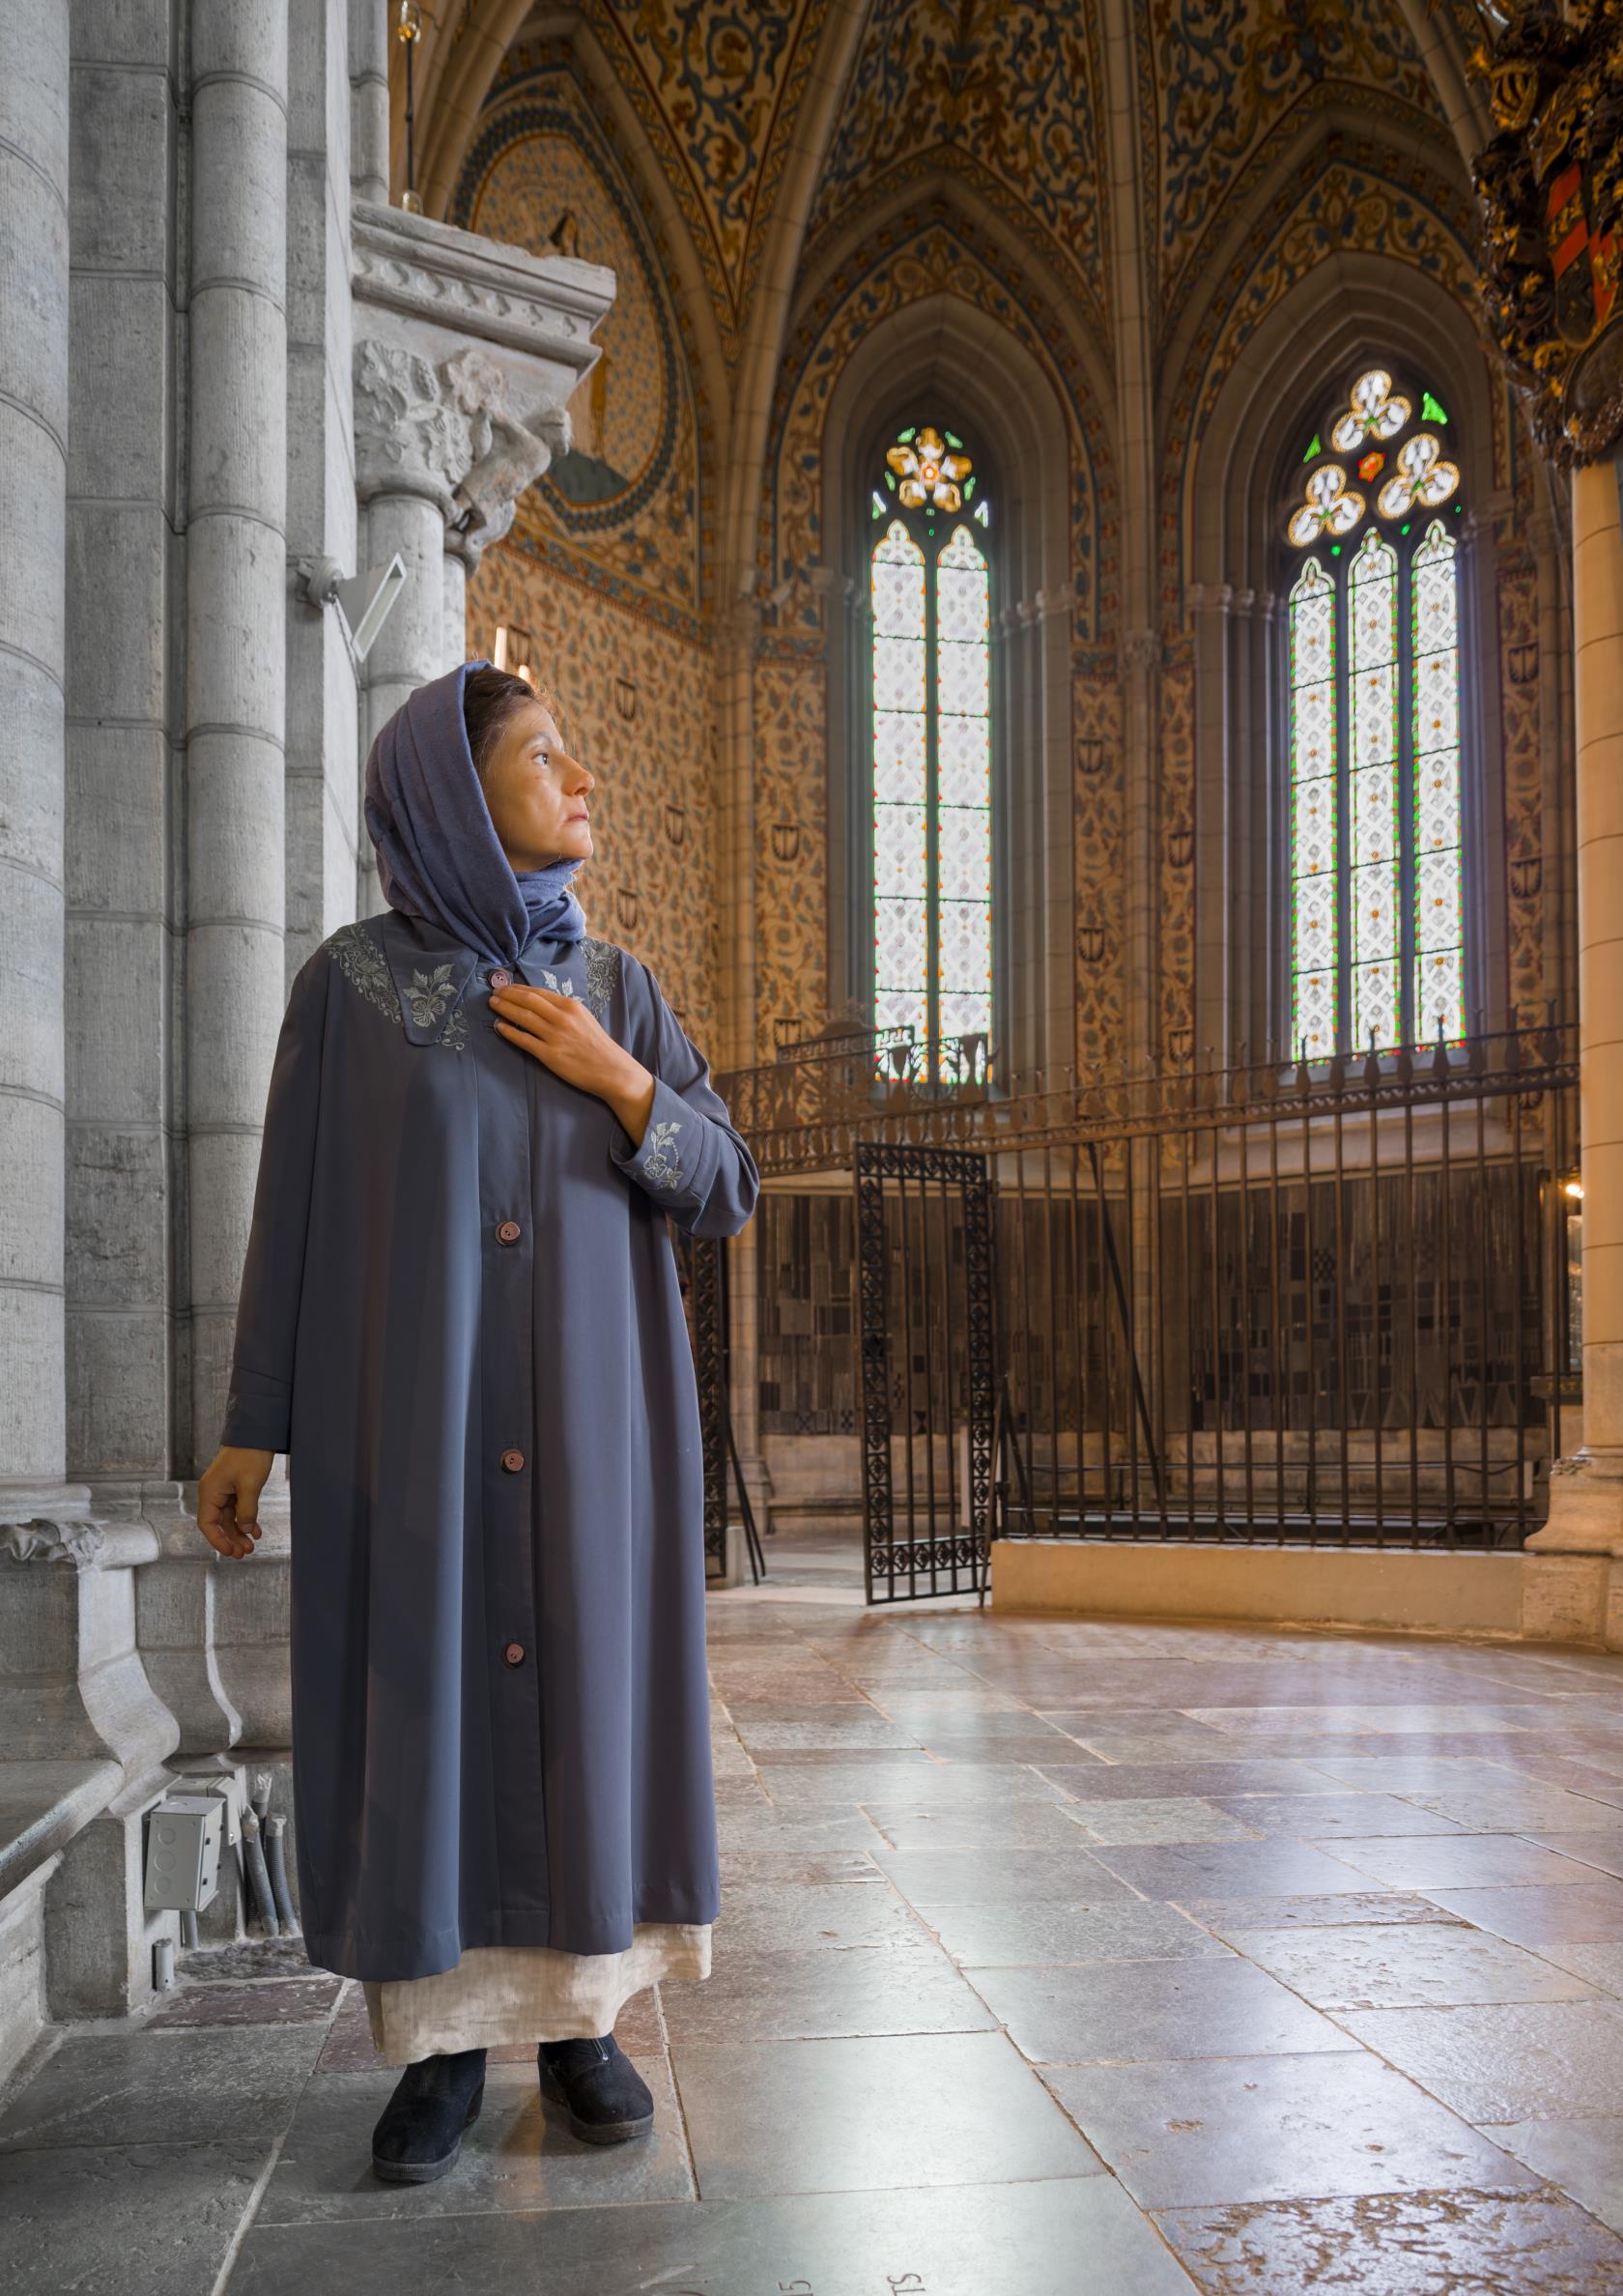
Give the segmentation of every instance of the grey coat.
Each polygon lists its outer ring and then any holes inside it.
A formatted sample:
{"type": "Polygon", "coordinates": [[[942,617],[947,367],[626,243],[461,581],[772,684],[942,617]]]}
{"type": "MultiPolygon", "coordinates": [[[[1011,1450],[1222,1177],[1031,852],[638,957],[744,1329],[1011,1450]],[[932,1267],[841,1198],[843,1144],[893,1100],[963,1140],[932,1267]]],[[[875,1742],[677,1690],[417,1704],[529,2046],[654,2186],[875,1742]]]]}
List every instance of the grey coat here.
{"type": "Polygon", "coordinates": [[[642,961],[606,941],[536,941],[516,968],[521,979],[581,995],[657,1077],[652,1114],[639,1149],[604,1102],[564,1082],[492,1026],[489,963],[437,927],[394,911],[340,929],[302,965],[292,990],[272,1070],[222,1443],[288,1451],[292,1526],[291,1611],[296,1851],[310,1960],[359,1979],[406,1979],[450,1968],[467,1946],[545,1944],[584,1955],[626,1949],[635,1922],[710,1923],[718,1911],[718,1867],[706,1682],[700,1440],[696,1383],[667,1216],[697,1236],[735,1234],[754,1211],[759,1175],[698,1053],[642,961]]]}

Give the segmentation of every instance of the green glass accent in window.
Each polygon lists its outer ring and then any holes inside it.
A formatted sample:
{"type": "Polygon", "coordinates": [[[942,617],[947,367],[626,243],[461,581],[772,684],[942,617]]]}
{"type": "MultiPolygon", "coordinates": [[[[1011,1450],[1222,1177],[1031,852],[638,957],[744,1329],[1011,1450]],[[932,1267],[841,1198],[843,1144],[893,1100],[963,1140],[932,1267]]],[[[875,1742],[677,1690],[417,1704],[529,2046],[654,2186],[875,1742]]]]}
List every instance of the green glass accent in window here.
{"type": "Polygon", "coordinates": [[[1448,422],[1449,417],[1438,399],[1428,390],[1423,393],[1422,402],[1422,418],[1444,424],[1448,422]]]}
{"type": "Polygon", "coordinates": [[[1313,436],[1304,453],[1302,460],[1304,464],[1313,460],[1322,452],[1322,446],[1320,435],[1316,432],[1313,436]]]}

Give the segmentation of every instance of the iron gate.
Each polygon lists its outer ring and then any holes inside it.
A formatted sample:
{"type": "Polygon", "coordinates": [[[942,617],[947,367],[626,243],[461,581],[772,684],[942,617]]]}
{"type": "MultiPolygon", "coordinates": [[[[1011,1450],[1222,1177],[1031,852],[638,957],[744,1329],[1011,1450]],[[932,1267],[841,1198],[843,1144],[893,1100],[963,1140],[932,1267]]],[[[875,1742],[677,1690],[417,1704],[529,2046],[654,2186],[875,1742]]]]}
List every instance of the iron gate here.
{"type": "Polygon", "coordinates": [[[856,1211],[866,1599],[875,1603],[971,1592],[985,1599],[991,1529],[995,1388],[993,1187],[986,1157],[971,1152],[902,1144],[860,1144],[853,1156],[856,1211]]]}

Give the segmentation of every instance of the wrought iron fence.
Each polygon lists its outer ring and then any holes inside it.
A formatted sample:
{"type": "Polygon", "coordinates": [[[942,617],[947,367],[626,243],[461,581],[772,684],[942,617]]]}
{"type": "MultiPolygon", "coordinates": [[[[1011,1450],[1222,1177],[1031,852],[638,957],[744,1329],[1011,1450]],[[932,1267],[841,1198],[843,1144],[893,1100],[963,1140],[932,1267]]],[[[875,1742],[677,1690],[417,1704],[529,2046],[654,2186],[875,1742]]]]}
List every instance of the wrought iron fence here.
{"type": "MultiPolygon", "coordinates": [[[[859,1169],[864,1149],[883,1145],[978,1158],[991,1189],[996,1535],[1515,1545],[1545,1517],[1549,1463],[1563,1450],[1562,1413],[1578,1393],[1572,1199],[1577,1162],[1577,1054],[1568,1035],[1551,1026],[1383,1058],[1108,1079],[1044,1079],[1007,1099],[976,1086],[925,1098],[874,1079],[862,1052],[846,1049],[819,1103],[815,1064],[801,1064],[793,1104],[723,1080],[731,1106],[755,1116],[751,1141],[765,1174],[859,1169]]],[[[910,1377],[937,1417],[967,1419],[969,1367],[960,1343],[926,1317],[905,1341],[910,1377]]],[[[943,1298],[962,1247],[951,1222],[918,1232],[943,1298]]],[[[863,1270],[865,1350],[880,1317],[911,1316],[893,1291],[887,1306],[863,1270]]]]}

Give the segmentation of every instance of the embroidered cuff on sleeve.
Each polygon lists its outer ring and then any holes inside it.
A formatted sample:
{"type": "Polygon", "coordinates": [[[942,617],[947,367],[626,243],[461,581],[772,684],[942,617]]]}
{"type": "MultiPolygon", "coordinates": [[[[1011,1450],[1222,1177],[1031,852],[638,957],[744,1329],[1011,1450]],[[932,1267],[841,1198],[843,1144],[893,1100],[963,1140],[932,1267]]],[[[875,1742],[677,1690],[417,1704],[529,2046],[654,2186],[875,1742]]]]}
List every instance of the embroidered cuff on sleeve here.
{"type": "Polygon", "coordinates": [[[700,1196],[708,1186],[715,1160],[715,1145],[707,1118],[690,1106],[665,1079],[656,1078],[652,1105],[642,1142],[634,1150],[624,1127],[616,1126],[610,1152],[615,1165],[655,1196],[672,1202],[700,1196]]]}

